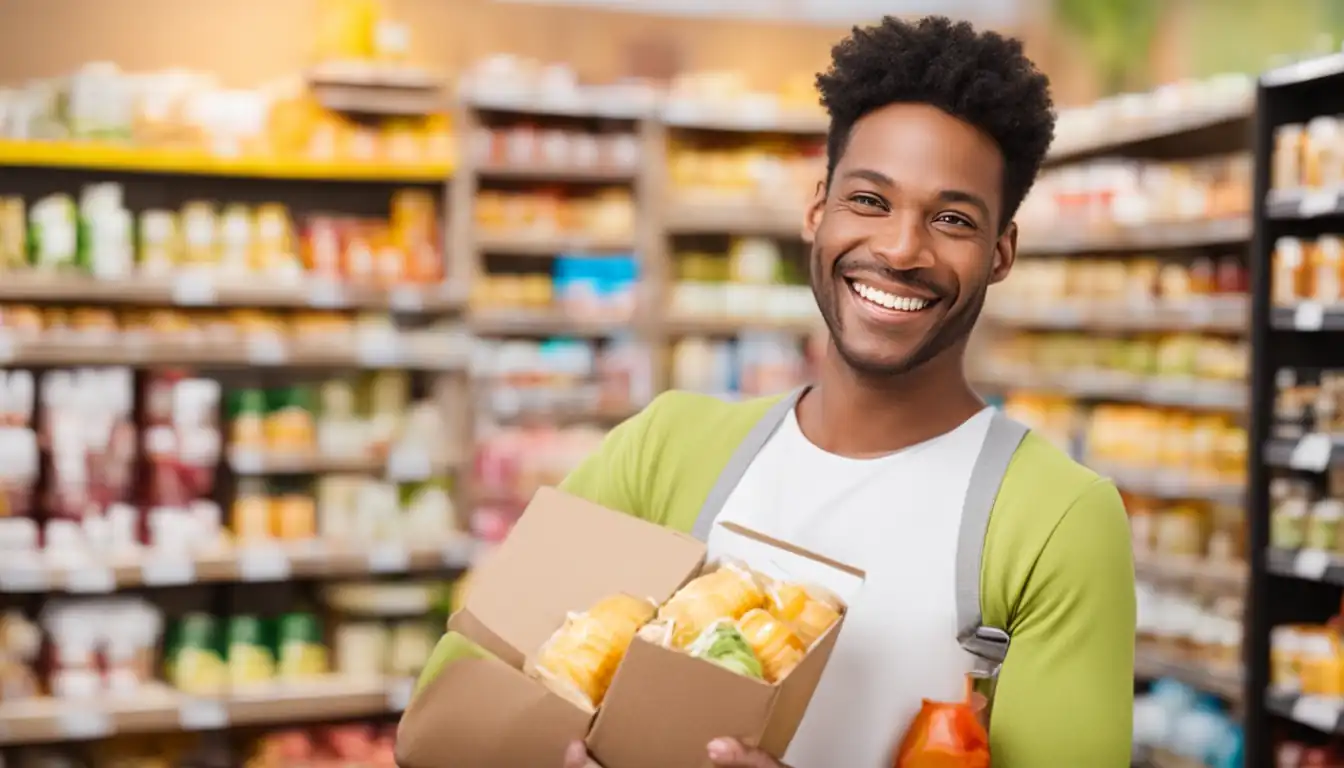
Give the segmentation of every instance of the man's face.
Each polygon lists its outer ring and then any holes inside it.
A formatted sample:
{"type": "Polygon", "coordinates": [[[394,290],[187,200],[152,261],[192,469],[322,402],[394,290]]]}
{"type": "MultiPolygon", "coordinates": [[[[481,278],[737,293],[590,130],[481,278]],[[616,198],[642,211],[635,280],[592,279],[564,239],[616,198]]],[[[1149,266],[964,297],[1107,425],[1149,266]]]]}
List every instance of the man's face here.
{"type": "Polygon", "coordinates": [[[896,103],[868,114],[855,124],[844,153],[837,163],[829,190],[820,188],[806,218],[805,237],[811,244],[810,275],[813,291],[839,355],[858,373],[875,376],[895,376],[914,369],[950,349],[961,350],[982,308],[988,285],[1006,278],[1015,256],[1016,226],[1001,229],[1003,158],[992,138],[933,106],[896,103]]]}

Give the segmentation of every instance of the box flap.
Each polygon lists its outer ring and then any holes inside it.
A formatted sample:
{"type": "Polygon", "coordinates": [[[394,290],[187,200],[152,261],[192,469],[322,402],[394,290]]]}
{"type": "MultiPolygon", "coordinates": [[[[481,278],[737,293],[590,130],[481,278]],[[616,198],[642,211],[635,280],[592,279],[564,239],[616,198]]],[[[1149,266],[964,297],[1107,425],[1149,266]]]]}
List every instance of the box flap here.
{"type": "Polygon", "coordinates": [[[399,723],[396,741],[396,762],[399,768],[515,768],[522,766],[561,768],[566,745],[585,736],[592,718],[520,672],[495,659],[463,659],[449,663],[412,700],[399,723]]]}
{"type": "Polygon", "coordinates": [[[701,567],[706,552],[703,544],[691,537],[600,506],[550,487],[538,491],[504,542],[474,572],[457,630],[514,666],[538,649],[563,622],[567,612],[581,611],[607,595],[625,593],[664,602],[701,567]],[[488,630],[480,636],[472,636],[474,626],[488,630]]]}
{"type": "Polygon", "coordinates": [[[716,737],[736,737],[749,744],[758,744],[767,726],[778,688],[677,651],[636,639],[621,663],[588,738],[590,753],[605,768],[684,768],[707,765],[707,744],[716,737]]]}

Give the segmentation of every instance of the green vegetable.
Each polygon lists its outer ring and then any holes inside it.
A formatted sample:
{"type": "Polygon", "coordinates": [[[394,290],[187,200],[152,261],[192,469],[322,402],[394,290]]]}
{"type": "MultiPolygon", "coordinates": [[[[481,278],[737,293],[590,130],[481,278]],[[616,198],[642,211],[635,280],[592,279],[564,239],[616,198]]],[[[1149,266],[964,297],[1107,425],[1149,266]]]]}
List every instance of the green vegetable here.
{"type": "Polygon", "coordinates": [[[707,661],[717,664],[738,674],[755,679],[763,679],[763,670],[760,662],[745,639],[736,628],[730,624],[721,624],[711,630],[707,636],[701,638],[692,650],[692,654],[707,661]]]}

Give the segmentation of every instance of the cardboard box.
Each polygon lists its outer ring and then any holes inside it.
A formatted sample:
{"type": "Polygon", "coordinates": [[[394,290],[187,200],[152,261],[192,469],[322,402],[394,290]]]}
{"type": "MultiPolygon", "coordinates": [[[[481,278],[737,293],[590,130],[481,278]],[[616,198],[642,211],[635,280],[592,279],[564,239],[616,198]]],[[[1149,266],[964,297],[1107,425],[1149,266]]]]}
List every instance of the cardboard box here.
{"type": "MultiPolygon", "coordinates": [[[[691,536],[657,526],[551,489],[543,489],[536,495],[506,541],[475,569],[465,603],[448,624],[498,658],[453,661],[414,699],[400,723],[397,748],[399,768],[560,768],[567,743],[583,738],[602,768],[688,768],[707,765],[706,746],[715,737],[733,736],[783,756],[803,716],[844,622],[844,615],[784,680],[774,685],[745,677],[684,653],[636,639],[627,652],[596,715],[568,702],[525,673],[529,659],[563,623],[568,612],[585,609],[603,597],[618,593],[651,597],[661,605],[705,566],[706,546],[691,536]]],[[[803,557],[811,567],[837,570],[861,580],[863,573],[735,526],[733,532],[782,557],[803,557]]]]}

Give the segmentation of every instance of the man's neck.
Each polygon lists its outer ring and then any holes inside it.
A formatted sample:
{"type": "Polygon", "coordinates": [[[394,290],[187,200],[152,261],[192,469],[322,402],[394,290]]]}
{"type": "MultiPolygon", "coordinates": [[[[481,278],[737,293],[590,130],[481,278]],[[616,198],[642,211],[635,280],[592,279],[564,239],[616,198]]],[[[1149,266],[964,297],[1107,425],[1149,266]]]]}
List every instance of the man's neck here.
{"type": "Polygon", "coordinates": [[[856,458],[867,458],[894,452],[952,431],[984,408],[985,404],[971,388],[964,375],[962,348],[949,349],[917,369],[885,380],[877,381],[853,371],[829,344],[825,359],[820,367],[818,382],[805,396],[796,409],[800,427],[809,440],[823,450],[838,455],[856,458]]]}

